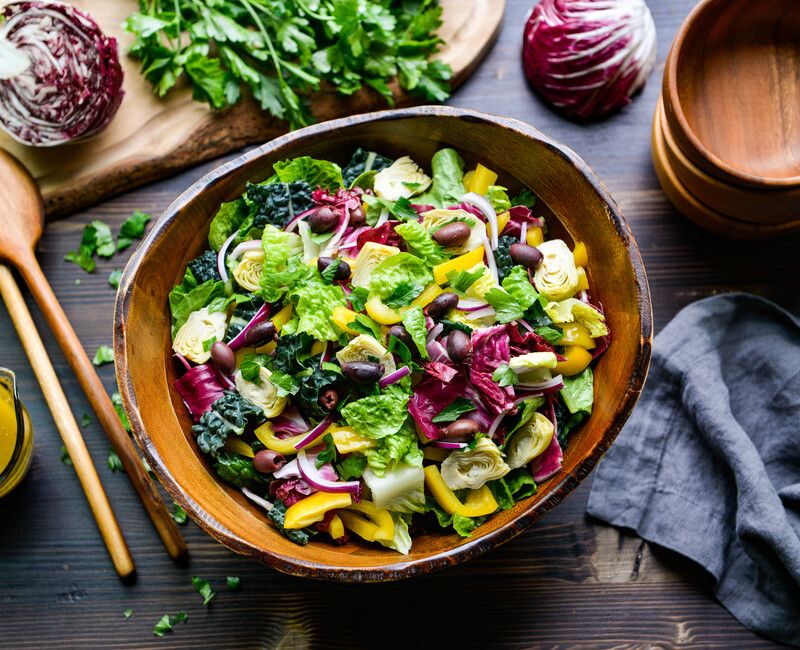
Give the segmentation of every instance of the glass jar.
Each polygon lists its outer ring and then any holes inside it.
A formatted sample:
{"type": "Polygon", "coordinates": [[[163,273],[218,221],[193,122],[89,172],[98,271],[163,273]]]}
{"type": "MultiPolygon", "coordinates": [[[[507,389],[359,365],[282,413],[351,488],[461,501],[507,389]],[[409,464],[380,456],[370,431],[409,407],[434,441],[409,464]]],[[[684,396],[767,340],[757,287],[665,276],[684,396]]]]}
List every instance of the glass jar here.
{"type": "Polygon", "coordinates": [[[33,432],[28,412],[18,397],[15,374],[8,369],[0,367],[0,497],[4,496],[20,483],[30,466],[33,446],[33,432]]]}

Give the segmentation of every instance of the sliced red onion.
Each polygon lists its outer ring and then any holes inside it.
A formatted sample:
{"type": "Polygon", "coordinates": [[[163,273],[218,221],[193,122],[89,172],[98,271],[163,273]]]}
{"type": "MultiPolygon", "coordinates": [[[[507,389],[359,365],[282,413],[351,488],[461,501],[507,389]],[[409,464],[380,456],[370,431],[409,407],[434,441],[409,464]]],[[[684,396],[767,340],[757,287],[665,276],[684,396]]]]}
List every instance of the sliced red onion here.
{"type": "Polygon", "coordinates": [[[242,487],[242,491],[250,500],[263,507],[267,512],[271,511],[274,506],[270,502],[254,493],[246,487],[242,487]]]}
{"type": "Polygon", "coordinates": [[[458,301],[457,308],[458,310],[466,312],[473,312],[487,307],[490,305],[486,301],[476,298],[463,298],[458,301]]]}
{"type": "Polygon", "coordinates": [[[320,366],[330,360],[332,353],[332,342],[329,341],[325,343],[325,348],[322,353],[320,359],[320,366]]]}
{"type": "Polygon", "coordinates": [[[431,361],[451,361],[443,345],[437,341],[433,340],[426,344],[426,349],[431,361]]]}
{"type": "Polygon", "coordinates": [[[527,321],[523,319],[519,319],[517,322],[524,327],[527,331],[532,332],[534,332],[534,330],[531,326],[527,321]]]}
{"type": "Polygon", "coordinates": [[[379,217],[374,227],[374,228],[378,228],[388,221],[389,216],[389,212],[385,207],[381,212],[379,217]]]}
{"type": "Polygon", "coordinates": [[[251,319],[243,328],[228,344],[231,349],[235,351],[243,346],[245,341],[245,337],[248,330],[267,319],[269,317],[270,309],[269,305],[266,303],[259,308],[251,319]]]}
{"type": "Polygon", "coordinates": [[[298,466],[298,460],[295,458],[278,470],[273,473],[274,478],[279,479],[296,478],[300,478],[301,476],[298,466]]]}
{"type": "Polygon", "coordinates": [[[325,245],[321,251],[319,256],[331,256],[333,252],[342,238],[349,224],[350,218],[349,211],[345,210],[345,215],[343,218],[339,227],[333,236],[325,245]]]}
{"type": "Polygon", "coordinates": [[[483,233],[484,248],[487,262],[487,266],[495,281],[495,283],[499,284],[499,276],[494,255],[487,236],[483,233]]]}
{"type": "Polygon", "coordinates": [[[217,268],[223,282],[228,282],[229,278],[225,262],[225,256],[230,245],[239,233],[236,230],[229,238],[225,240],[219,251],[217,259],[217,268]]]}
{"type": "Polygon", "coordinates": [[[379,387],[382,389],[388,386],[397,382],[401,379],[410,374],[410,370],[409,366],[403,366],[386,376],[382,378],[379,382],[379,387]]]}
{"type": "Polygon", "coordinates": [[[442,332],[445,326],[441,323],[438,323],[432,328],[428,334],[427,339],[427,343],[434,341],[442,332]]]}
{"type": "Polygon", "coordinates": [[[237,259],[244,253],[249,251],[262,250],[262,244],[261,240],[248,240],[237,245],[230,254],[230,259],[235,260],[237,259]]]}
{"type": "Polygon", "coordinates": [[[548,394],[554,392],[563,388],[563,379],[562,375],[556,375],[556,376],[546,381],[534,383],[523,383],[517,384],[517,388],[540,391],[544,394],[548,394]]]}
{"type": "Polygon", "coordinates": [[[466,448],[468,446],[467,443],[457,442],[452,442],[435,440],[428,443],[433,447],[445,449],[453,449],[458,450],[466,448]]]}
{"type": "MultiPolygon", "coordinates": [[[[298,222],[300,221],[316,210],[318,210],[316,206],[297,215],[293,216],[284,228],[285,232],[290,232],[294,230],[297,226],[298,222]]],[[[291,201],[290,203],[290,210],[291,208],[291,201]]]]}
{"type": "Polygon", "coordinates": [[[189,371],[193,367],[189,361],[182,355],[180,353],[174,352],[172,356],[180,362],[184,369],[184,371],[189,371]]]}
{"type": "Polygon", "coordinates": [[[461,200],[466,203],[477,207],[485,216],[490,226],[491,240],[491,249],[496,249],[498,245],[499,229],[497,215],[494,209],[487,199],[476,193],[471,192],[464,195],[461,200]]]}
{"type": "Polygon", "coordinates": [[[520,227],[520,243],[527,244],[527,235],[528,223],[525,221],[523,221],[520,227]]]}
{"type": "Polygon", "coordinates": [[[298,467],[303,477],[310,485],[323,492],[327,492],[340,493],[344,492],[356,495],[360,495],[361,486],[360,481],[335,481],[327,479],[316,467],[315,463],[311,460],[304,450],[300,450],[297,457],[298,467]]]}
{"type": "Polygon", "coordinates": [[[487,437],[492,438],[493,437],[502,420],[510,411],[510,409],[505,409],[499,413],[493,421],[489,428],[487,432],[487,437]]]}
{"type": "Polygon", "coordinates": [[[294,446],[298,450],[302,449],[324,434],[325,431],[332,425],[332,417],[329,415],[313,428],[304,439],[294,446]]]}
{"type": "Polygon", "coordinates": [[[471,317],[474,319],[478,319],[488,317],[492,317],[496,315],[496,310],[490,306],[471,312],[471,317]]]}
{"type": "Polygon", "coordinates": [[[586,290],[581,290],[578,294],[578,296],[579,300],[587,304],[590,304],[588,294],[586,290]]]}

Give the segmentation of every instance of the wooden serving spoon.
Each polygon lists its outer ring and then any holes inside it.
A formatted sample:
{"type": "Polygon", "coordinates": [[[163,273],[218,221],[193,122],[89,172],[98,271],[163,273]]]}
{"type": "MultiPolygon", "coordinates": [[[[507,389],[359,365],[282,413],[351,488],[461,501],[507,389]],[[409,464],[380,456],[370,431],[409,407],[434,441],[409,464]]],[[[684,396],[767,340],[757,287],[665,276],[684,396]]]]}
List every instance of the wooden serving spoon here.
{"type": "Polygon", "coordinates": [[[34,251],[43,229],[43,209],[41,196],[34,180],[23,166],[5,151],[0,148],[0,213],[2,220],[0,231],[0,259],[5,259],[17,268],[37,302],[110,441],[121,460],[127,474],[146,509],[165,547],[172,558],[177,558],[186,553],[186,545],[158,492],[146,472],[132,440],[122,425],[112,402],[83,347],[39,266],[34,251]]]}

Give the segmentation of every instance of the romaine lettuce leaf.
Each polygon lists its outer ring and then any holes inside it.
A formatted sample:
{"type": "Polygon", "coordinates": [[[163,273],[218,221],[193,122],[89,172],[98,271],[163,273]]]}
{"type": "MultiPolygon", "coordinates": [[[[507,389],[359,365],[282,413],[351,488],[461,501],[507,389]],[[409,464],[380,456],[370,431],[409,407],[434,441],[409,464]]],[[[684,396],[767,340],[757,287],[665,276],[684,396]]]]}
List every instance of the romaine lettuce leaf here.
{"type": "Polygon", "coordinates": [[[336,189],[343,186],[342,170],[336,163],[312,158],[308,156],[303,156],[292,159],[276,162],[273,167],[278,180],[284,183],[290,183],[294,181],[306,181],[312,188],[321,187],[327,189],[336,189]]]}
{"type": "Polygon", "coordinates": [[[367,458],[369,468],[378,476],[383,476],[387,470],[401,463],[413,467],[421,467],[423,458],[422,452],[418,444],[418,438],[409,426],[402,426],[398,432],[382,438],[376,448],[365,450],[364,454],[367,458]]]}
{"type": "Polygon", "coordinates": [[[332,312],[338,306],[346,306],[345,294],[340,286],[327,284],[323,280],[318,271],[310,269],[305,280],[290,291],[289,296],[296,303],[295,310],[298,320],[296,333],[306,332],[319,341],[336,341],[342,332],[334,323],[332,319],[332,312]]]}
{"type": "Polygon", "coordinates": [[[209,230],[208,239],[211,248],[218,252],[226,239],[231,235],[238,230],[247,215],[247,207],[244,200],[240,198],[232,202],[222,203],[211,223],[209,230]]]}
{"type": "Polygon", "coordinates": [[[400,285],[407,285],[413,288],[413,297],[418,296],[433,279],[431,271],[421,259],[409,253],[401,252],[386,258],[371,271],[369,291],[372,295],[376,295],[383,300],[391,295],[400,285]]]}
{"type": "Polygon", "coordinates": [[[397,512],[390,512],[394,523],[394,536],[392,540],[379,540],[379,543],[384,546],[395,550],[405,555],[409,554],[412,544],[412,540],[408,526],[411,516],[410,514],[401,514],[397,512]]]}
{"type": "Polygon", "coordinates": [[[364,471],[363,478],[372,495],[372,500],[377,507],[386,509],[394,512],[411,513],[416,512],[420,513],[424,512],[425,501],[424,486],[424,473],[421,467],[416,467],[403,464],[399,464],[379,475],[370,467],[364,471]]]}
{"type": "Polygon", "coordinates": [[[403,325],[411,337],[420,354],[423,359],[428,359],[428,355],[426,347],[427,332],[425,315],[422,309],[418,307],[412,307],[403,313],[401,317],[403,325]]]}
{"type": "Polygon", "coordinates": [[[498,214],[510,209],[512,205],[507,193],[507,188],[500,186],[493,185],[488,188],[486,197],[494,209],[498,214]]]}
{"type": "Polygon", "coordinates": [[[188,268],[183,282],[172,289],[169,295],[169,301],[172,317],[172,336],[174,337],[177,332],[186,321],[191,313],[208,306],[209,312],[221,311],[227,308],[229,301],[226,295],[225,284],[220,281],[209,280],[198,285],[191,272],[188,268]]]}
{"type": "Polygon", "coordinates": [[[404,239],[410,252],[421,258],[431,267],[446,261],[448,258],[443,249],[431,236],[419,221],[413,220],[399,224],[395,227],[395,231],[404,239]]]}
{"type": "Polygon", "coordinates": [[[285,293],[303,280],[312,270],[302,262],[303,247],[301,238],[296,234],[283,231],[271,225],[267,225],[262,234],[262,245],[265,255],[261,279],[261,295],[268,302],[274,302],[280,299],[285,293]]]}
{"type": "Polygon", "coordinates": [[[350,426],[363,436],[375,439],[385,438],[401,430],[408,414],[407,407],[409,395],[399,387],[392,385],[378,395],[370,395],[350,402],[341,409],[341,414],[350,426]]]}
{"type": "Polygon", "coordinates": [[[594,396],[593,373],[591,368],[587,368],[577,375],[563,378],[564,387],[561,389],[560,394],[566,406],[572,414],[582,413],[591,414],[594,396]]]}
{"type": "Polygon", "coordinates": [[[415,203],[425,205],[432,205],[439,208],[443,208],[458,204],[465,193],[463,182],[464,170],[464,162],[456,151],[450,148],[444,148],[434,154],[431,161],[432,175],[432,183],[430,189],[421,195],[415,198],[415,203]]]}
{"type": "Polygon", "coordinates": [[[539,295],[531,283],[529,279],[527,270],[521,266],[514,266],[502,282],[502,287],[516,300],[523,312],[527,310],[539,297],[539,295]]]}

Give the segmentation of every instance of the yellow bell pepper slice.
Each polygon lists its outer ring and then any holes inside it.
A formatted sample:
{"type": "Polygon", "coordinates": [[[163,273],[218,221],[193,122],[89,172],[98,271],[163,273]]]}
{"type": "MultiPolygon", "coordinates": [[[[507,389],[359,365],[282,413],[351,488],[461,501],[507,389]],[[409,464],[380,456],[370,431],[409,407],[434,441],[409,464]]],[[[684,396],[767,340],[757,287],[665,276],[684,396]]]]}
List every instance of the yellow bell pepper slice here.
{"type": "Polygon", "coordinates": [[[338,306],[333,309],[331,319],[341,330],[351,334],[358,335],[359,332],[350,328],[349,326],[356,318],[356,312],[353,311],[342,306],[338,306]]]}
{"type": "MultiPolygon", "coordinates": [[[[504,229],[508,223],[510,219],[510,213],[508,210],[497,215],[498,227],[498,235],[501,234],[504,229]]],[[[491,237],[491,230],[490,225],[488,222],[486,225],[487,236],[491,237]]]]}
{"type": "Polygon", "coordinates": [[[243,441],[238,438],[229,436],[224,445],[224,449],[229,452],[234,453],[251,458],[255,455],[251,447],[243,441]]]}
{"type": "Polygon", "coordinates": [[[338,513],[345,527],[368,541],[389,540],[394,539],[394,522],[388,510],[379,508],[369,501],[362,500],[358,503],[353,503],[349,508],[338,513]]]}
{"type": "Polygon", "coordinates": [[[377,445],[375,440],[362,436],[355,431],[352,427],[332,427],[327,430],[332,437],[338,453],[343,454],[347,454],[357,452],[361,452],[373,448],[377,445]]]}
{"type": "Polygon", "coordinates": [[[284,455],[292,455],[297,453],[295,446],[301,442],[308,434],[304,433],[299,435],[280,439],[276,437],[274,432],[271,427],[268,421],[255,429],[254,433],[258,440],[268,449],[275,451],[284,455]]]}
{"type": "Polygon", "coordinates": [[[438,469],[435,465],[428,465],[424,470],[426,486],[441,507],[449,514],[459,514],[463,516],[472,517],[487,515],[496,511],[498,507],[497,502],[486,484],[477,490],[470,490],[464,504],[459,500],[451,489],[447,486],[438,469]]]}
{"type": "Polygon", "coordinates": [[[481,164],[478,164],[467,186],[469,192],[473,192],[484,196],[488,191],[489,187],[497,181],[498,175],[494,172],[481,164]]]}
{"type": "Polygon", "coordinates": [[[364,304],[368,315],[379,324],[390,325],[401,322],[401,315],[383,303],[378,296],[373,296],[364,304]]]}
{"type": "Polygon", "coordinates": [[[586,368],[592,360],[592,355],[585,349],[576,345],[567,346],[562,354],[566,359],[566,361],[558,361],[553,372],[565,376],[573,376],[578,374],[586,368]]]}
{"type": "Polygon", "coordinates": [[[343,523],[341,519],[338,515],[334,515],[330,523],[329,527],[328,532],[331,538],[335,540],[339,539],[344,536],[345,532],[343,523]]]}
{"type": "Polygon", "coordinates": [[[286,509],[284,527],[288,529],[300,529],[322,520],[327,512],[333,509],[346,508],[352,504],[352,499],[349,493],[316,492],[286,509]]]}
{"type": "Polygon", "coordinates": [[[433,267],[434,280],[437,284],[442,285],[448,282],[447,274],[452,271],[465,271],[482,262],[484,258],[485,251],[482,244],[469,252],[437,265],[433,267]]]}
{"type": "Polygon", "coordinates": [[[588,255],[586,247],[583,242],[577,242],[573,250],[573,254],[576,266],[582,267],[586,267],[588,264],[588,255]]]}
{"type": "Polygon", "coordinates": [[[293,307],[291,304],[287,304],[278,312],[272,317],[272,321],[276,328],[279,332],[285,324],[291,319],[293,311],[293,307]]]}
{"type": "Polygon", "coordinates": [[[537,246],[543,243],[544,239],[543,229],[540,227],[536,227],[534,228],[530,228],[527,230],[526,239],[527,244],[531,246],[537,246]]]}
{"type": "Polygon", "coordinates": [[[588,290],[589,286],[587,275],[584,267],[577,267],[578,278],[578,282],[577,291],[588,290]]]}
{"type": "Polygon", "coordinates": [[[409,307],[416,307],[423,308],[426,306],[442,293],[443,293],[443,289],[437,284],[428,285],[411,303],[409,307]]]}
{"type": "Polygon", "coordinates": [[[451,450],[435,447],[429,446],[423,447],[423,458],[429,460],[437,462],[441,462],[445,460],[449,454],[451,450]]]}
{"type": "Polygon", "coordinates": [[[589,350],[596,347],[595,341],[591,336],[588,329],[584,326],[575,322],[561,325],[563,337],[557,344],[566,346],[573,345],[589,350]]]}
{"type": "Polygon", "coordinates": [[[315,340],[310,349],[309,353],[313,356],[321,355],[325,351],[326,347],[326,343],[322,341],[315,340]]]}
{"type": "Polygon", "coordinates": [[[462,180],[463,184],[465,188],[469,188],[471,184],[472,179],[475,174],[475,169],[466,172],[462,180]]]}

